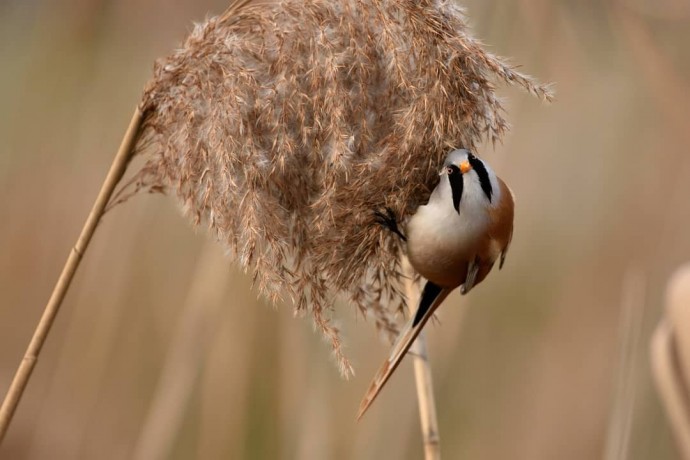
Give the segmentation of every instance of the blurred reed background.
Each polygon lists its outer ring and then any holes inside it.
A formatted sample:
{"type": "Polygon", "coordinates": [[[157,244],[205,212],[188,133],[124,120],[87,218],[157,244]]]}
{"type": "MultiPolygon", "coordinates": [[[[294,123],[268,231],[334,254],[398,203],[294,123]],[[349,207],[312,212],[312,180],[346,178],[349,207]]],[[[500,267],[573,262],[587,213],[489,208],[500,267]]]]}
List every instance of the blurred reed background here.
{"type": "MultiPolygon", "coordinates": [[[[548,107],[517,91],[504,92],[513,129],[503,144],[482,151],[517,195],[516,233],[507,266],[465,299],[455,294],[440,311],[441,325],[428,328],[444,458],[504,459],[678,458],[649,374],[648,338],[661,312],[664,286],[673,269],[690,258],[690,46],[690,3],[683,0],[558,1],[538,0],[465,0],[472,25],[493,52],[514,58],[527,72],[557,84],[557,102],[548,107]]],[[[257,298],[249,282],[202,231],[195,234],[172,198],[142,195],[108,213],[94,240],[51,335],[0,454],[1,459],[241,458],[256,459],[416,459],[422,452],[411,364],[405,363],[361,424],[353,421],[359,400],[388,347],[350,305],[337,306],[350,356],[356,366],[357,378],[343,382],[323,340],[312,331],[311,320],[293,320],[290,308],[274,308],[257,298]]],[[[157,57],[169,54],[198,20],[225,10],[227,0],[31,0],[0,0],[0,392],[4,394],[67,254],[77,236],[157,57]]]]}

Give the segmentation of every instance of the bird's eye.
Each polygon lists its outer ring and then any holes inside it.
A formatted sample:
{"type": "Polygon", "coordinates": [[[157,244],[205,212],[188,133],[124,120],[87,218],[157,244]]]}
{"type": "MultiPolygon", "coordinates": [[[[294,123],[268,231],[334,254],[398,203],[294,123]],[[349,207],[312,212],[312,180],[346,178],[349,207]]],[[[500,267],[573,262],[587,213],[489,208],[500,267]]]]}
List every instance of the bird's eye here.
{"type": "Polygon", "coordinates": [[[468,152],[468,160],[470,160],[470,161],[475,159],[475,156],[470,152],[468,152]]]}
{"type": "Polygon", "coordinates": [[[448,167],[447,166],[446,171],[448,175],[452,175],[454,171],[452,167],[448,167]]]}

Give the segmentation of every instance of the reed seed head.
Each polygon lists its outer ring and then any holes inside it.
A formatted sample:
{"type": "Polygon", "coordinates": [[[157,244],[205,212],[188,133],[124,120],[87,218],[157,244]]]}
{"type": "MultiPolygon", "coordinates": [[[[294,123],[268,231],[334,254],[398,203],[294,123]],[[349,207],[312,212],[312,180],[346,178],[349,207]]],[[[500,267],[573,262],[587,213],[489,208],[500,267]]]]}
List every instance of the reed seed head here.
{"type": "Polygon", "coordinates": [[[292,300],[298,313],[310,311],[317,326],[329,340],[345,376],[353,371],[343,352],[338,329],[333,325],[330,312],[336,295],[344,296],[366,315],[371,313],[380,329],[394,335],[396,330],[395,311],[404,306],[399,261],[403,248],[399,241],[373,222],[373,211],[390,206],[402,220],[428,199],[444,157],[451,148],[471,148],[484,139],[498,140],[508,127],[493,86],[497,82],[513,83],[542,98],[550,99],[550,92],[488,52],[469,34],[461,8],[447,0],[285,0],[269,5],[245,6],[198,24],[179,50],[157,62],[141,106],[146,116],[137,151],[147,159],[137,177],[140,187],[175,193],[196,224],[205,222],[244,267],[252,270],[260,289],[273,300],[292,300]]]}

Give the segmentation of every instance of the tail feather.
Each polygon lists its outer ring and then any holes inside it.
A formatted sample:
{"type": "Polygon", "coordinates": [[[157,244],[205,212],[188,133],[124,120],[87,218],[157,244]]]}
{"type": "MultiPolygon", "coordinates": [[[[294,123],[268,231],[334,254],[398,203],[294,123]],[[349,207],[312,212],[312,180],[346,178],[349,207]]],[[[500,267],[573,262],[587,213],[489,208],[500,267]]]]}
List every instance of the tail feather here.
{"type": "Polygon", "coordinates": [[[433,313],[453,289],[441,288],[433,283],[427,282],[422,293],[417,311],[405,326],[391,349],[390,355],[377,372],[360,404],[357,420],[361,418],[375,399],[398,366],[433,313]]]}

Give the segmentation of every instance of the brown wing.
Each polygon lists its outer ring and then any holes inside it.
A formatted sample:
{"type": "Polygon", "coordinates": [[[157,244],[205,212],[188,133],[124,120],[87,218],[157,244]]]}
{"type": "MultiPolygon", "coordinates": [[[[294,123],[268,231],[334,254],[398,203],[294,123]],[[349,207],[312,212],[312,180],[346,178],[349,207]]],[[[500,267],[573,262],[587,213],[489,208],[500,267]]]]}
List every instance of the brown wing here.
{"type": "Polygon", "coordinates": [[[499,178],[497,178],[501,192],[502,199],[500,205],[491,211],[492,219],[492,228],[490,232],[491,236],[494,241],[501,249],[499,269],[503,266],[508,249],[512,240],[514,216],[514,195],[511,189],[499,178]]]}
{"type": "Polygon", "coordinates": [[[513,230],[514,208],[514,197],[512,192],[506,184],[499,178],[497,178],[501,192],[501,201],[497,207],[493,208],[489,211],[491,220],[485,239],[480,246],[477,256],[477,261],[479,264],[479,268],[474,285],[475,286],[485,278],[491,270],[496,260],[500,258],[499,268],[503,266],[504,260],[512,238],[513,230]]]}

